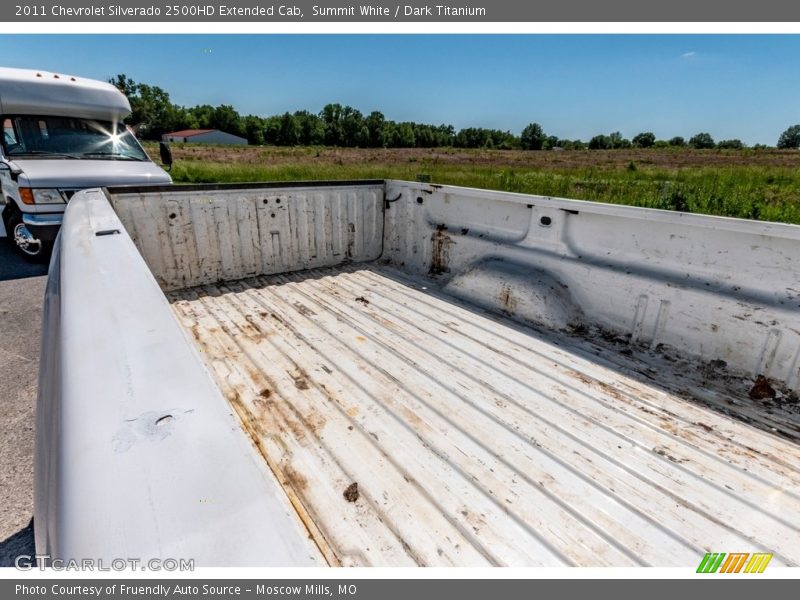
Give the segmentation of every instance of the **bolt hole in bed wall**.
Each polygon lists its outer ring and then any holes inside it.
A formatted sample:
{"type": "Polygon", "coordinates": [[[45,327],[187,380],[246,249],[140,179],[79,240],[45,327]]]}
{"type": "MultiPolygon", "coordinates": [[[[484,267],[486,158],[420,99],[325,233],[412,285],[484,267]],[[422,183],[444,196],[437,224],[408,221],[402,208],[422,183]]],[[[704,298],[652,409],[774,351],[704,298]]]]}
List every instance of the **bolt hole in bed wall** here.
{"type": "Polygon", "coordinates": [[[552,225],[552,221],[551,217],[547,216],[543,216],[541,217],[540,218],[540,225],[544,227],[548,227],[552,225]]]}

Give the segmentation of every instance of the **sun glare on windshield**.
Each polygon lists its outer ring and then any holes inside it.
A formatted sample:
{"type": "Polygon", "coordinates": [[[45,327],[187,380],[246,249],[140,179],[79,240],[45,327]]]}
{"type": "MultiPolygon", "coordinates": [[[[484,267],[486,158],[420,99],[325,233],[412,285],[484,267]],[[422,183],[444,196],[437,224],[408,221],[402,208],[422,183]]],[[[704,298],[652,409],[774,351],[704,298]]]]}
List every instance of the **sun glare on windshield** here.
{"type": "Polygon", "coordinates": [[[100,121],[70,117],[38,116],[29,116],[25,115],[6,119],[9,125],[6,129],[5,151],[11,156],[44,158],[49,157],[117,160],[147,160],[147,156],[132,134],[123,123],[100,121]]]}

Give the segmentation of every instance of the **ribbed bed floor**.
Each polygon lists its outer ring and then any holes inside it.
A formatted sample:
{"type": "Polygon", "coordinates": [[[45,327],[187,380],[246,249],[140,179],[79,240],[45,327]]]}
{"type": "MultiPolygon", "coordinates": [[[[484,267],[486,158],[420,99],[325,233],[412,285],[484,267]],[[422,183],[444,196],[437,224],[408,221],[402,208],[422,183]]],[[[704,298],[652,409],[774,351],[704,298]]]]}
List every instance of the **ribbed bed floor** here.
{"type": "MultiPolygon", "coordinates": [[[[542,334],[517,323],[477,311],[441,295],[426,278],[411,279],[390,268],[370,267],[314,271],[196,288],[170,294],[175,313],[192,336],[217,381],[329,564],[383,565],[616,565],[696,566],[705,552],[774,552],[773,564],[800,564],[800,446],[699,405],[593,354],[592,346],[542,334]]],[[[674,375],[662,370],[656,377],[667,380],[674,375]]]]}

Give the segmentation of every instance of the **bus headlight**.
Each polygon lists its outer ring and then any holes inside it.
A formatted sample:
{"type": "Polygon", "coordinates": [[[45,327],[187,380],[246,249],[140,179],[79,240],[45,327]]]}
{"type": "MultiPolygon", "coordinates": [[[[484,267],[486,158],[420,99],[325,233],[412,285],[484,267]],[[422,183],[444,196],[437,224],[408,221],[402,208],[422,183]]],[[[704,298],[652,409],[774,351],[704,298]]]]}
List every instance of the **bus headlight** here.
{"type": "Polygon", "coordinates": [[[22,202],[29,205],[36,204],[60,204],[65,202],[59,190],[52,188],[36,188],[20,187],[19,191],[22,202]]]}

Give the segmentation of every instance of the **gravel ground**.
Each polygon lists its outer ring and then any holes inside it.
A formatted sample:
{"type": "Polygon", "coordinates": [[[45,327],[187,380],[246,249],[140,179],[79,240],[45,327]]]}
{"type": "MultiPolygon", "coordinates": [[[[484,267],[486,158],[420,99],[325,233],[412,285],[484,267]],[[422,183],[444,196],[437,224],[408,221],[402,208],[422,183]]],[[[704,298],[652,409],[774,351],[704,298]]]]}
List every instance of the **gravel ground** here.
{"type": "Polygon", "coordinates": [[[46,266],[28,264],[12,253],[7,240],[0,238],[0,566],[12,566],[18,554],[34,554],[32,521],[33,509],[33,471],[34,409],[36,397],[43,295],[46,281],[46,266]]]}

